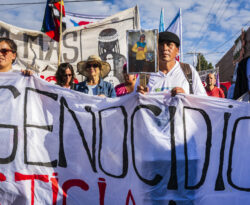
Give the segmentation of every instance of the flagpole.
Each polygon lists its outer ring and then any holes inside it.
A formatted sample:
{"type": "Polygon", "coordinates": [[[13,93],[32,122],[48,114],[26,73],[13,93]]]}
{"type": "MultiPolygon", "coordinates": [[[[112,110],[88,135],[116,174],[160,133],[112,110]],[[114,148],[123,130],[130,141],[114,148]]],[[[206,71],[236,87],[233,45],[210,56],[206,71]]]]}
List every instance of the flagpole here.
{"type": "Polygon", "coordinates": [[[183,62],[183,46],[182,31],[182,15],[181,8],[179,9],[180,17],[180,39],[181,43],[180,54],[180,62],[183,62]]]}
{"type": "Polygon", "coordinates": [[[62,11],[62,1],[64,0],[60,0],[60,26],[59,37],[59,41],[58,56],[58,67],[60,65],[61,61],[61,47],[62,33],[62,14],[63,16],[62,11]]]}

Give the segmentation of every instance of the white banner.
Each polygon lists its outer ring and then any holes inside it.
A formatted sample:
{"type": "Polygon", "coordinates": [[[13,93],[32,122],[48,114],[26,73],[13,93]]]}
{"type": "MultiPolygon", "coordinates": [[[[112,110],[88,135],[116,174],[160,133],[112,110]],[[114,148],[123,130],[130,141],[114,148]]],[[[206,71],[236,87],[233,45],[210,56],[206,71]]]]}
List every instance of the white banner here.
{"type": "Polygon", "coordinates": [[[0,165],[0,203],[4,205],[53,204],[61,205],[100,204],[121,204],[130,205],[161,204],[234,205],[250,205],[250,148],[250,105],[247,103],[212,97],[200,97],[189,95],[182,95],[172,98],[169,94],[157,93],[146,95],[132,94],[119,98],[114,99],[91,96],[56,86],[33,76],[25,77],[18,73],[1,73],[0,78],[0,165]]]}
{"type": "MultiPolygon", "coordinates": [[[[140,28],[139,21],[138,7],[136,7],[126,10],[104,19],[94,24],[66,29],[63,33],[61,61],[71,63],[76,69],[76,64],[80,61],[87,59],[89,55],[98,55],[105,61],[109,62],[111,65],[111,71],[106,80],[109,81],[115,85],[123,80],[122,73],[122,68],[127,59],[126,55],[127,53],[126,30],[136,29],[140,28]]],[[[0,21],[0,36],[6,36],[14,40],[18,46],[18,52],[17,64],[23,68],[27,67],[36,71],[46,79],[50,81],[54,75],[57,69],[58,59],[58,42],[51,39],[48,36],[41,32],[28,30],[9,25],[0,21]]],[[[78,76],[78,80],[82,80],[82,76],[78,76]]]]}

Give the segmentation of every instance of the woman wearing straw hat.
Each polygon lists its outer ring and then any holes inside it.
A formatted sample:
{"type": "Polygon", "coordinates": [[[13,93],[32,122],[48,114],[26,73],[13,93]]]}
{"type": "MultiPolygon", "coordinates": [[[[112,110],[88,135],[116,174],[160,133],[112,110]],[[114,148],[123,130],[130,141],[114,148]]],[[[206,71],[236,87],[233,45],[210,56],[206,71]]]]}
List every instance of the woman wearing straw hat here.
{"type": "Polygon", "coordinates": [[[106,62],[102,61],[100,57],[95,55],[92,55],[88,57],[87,61],[82,61],[77,64],[77,69],[79,73],[86,77],[86,80],[80,83],[76,84],[75,89],[75,90],[88,94],[92,95],[96,95],[106,97],[112,97],[110,98],[116,97],[116,93],[114,88],[112,84],[103,80],[108,74],[110,71],[110,65],[106,62]]]}

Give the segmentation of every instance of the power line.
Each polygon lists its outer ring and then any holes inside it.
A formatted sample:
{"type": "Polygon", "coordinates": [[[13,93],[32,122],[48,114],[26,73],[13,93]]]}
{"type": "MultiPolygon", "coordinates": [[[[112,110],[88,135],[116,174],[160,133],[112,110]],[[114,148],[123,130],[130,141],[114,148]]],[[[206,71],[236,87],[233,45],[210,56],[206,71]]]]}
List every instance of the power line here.
{"type": "MultiPolygon", "coordinates": [[[[202,35],[202,37],[198,42],[196,45],[196,49],[200,43],[201,42],[203,41],[206,36],[207,36],[209,27],[207,27],[207,29],[202,33],[206,35],[202,35]]],[[[217,14],[220,9],[222,5],[226,0],[222,0],[224,1],[221,1],[221,3],[218,8],[215,14],[217,14]]],[[[217,23],[218,20],[217,19],[215,23],[217,23]]]]}
{"type": "MultiPolygon", "coordinates": [[[[240,31],[238,31],[232,36],[220,45],[213,50],[214,51],[222,47],[223,46],[236,36],[240,34],[241,33],[241,29],[240,31]]],[[[250,24],[250,20],[246,21],[248,22],[242,24],[243,26],[247,26],[248,24],[249,22],[250,24]]]]}
{"type": "Polygon", "coordinates": [[[220,22],[225,12],[228,8],[232,1],[233,0],[229,0],[229,3],[228,3],[226,8],[224,10],[222,14],[218,19],[216,22],[217,22],[217,24],[220,22]]]}
{"type": "MultiPolygon", "coordinates": [[[[15,6],[20,5],[28,5],[41,4],[45,4],[48,2],[46,1],[42,1],[40,2],[30,2],[14,3],[8,3],[0,4],[0,6],[10,6],[17,5],[15,6]]],[[[64,3],[71,3],[84,2],[99,1],[104,1],[102,0],[74,0],[70,1],[64,1],[64,3]]]]}
{"type": "MultiPolygon", "coordinates": [[[[209,16],[210,15],[213,8],[215,4],[215,2],[218,0],[214,0],[214,2],[213,2],[211,7],[210,7],[209,11],[206,16],[205,19],[205,20],[202,25],[198,33],[199,34],[200,34],[206,22],[207,23],[209,22],[207,20],[209,16]]],[[[193,43],[194,46],[196,43],[193,43]]],[[[193,45],[192,47],[194,47],[193,45]]]]}
{"type": "Polygon", "coordinates": [[[5,12],[11,10],[17,9],[27,6],[25,5],[21,5],[23,6],[19,6],[6,9],[7,8],[0,10],[0,12],[4,11],[5,12]]]}
{"type": "Polygon", "coordinates": [[[226,44],[227,43],[233,38],[237,35],[240,35],[238,34],[242,31],[238,32],[231,37],[223,43],[213,50],[216,50],[220,48],[226,44]]]}
{"type": "MultiPolygon", "coordinates": [[[[216,24],[220,24],[219,23],[221,20],[225,12],[228,8],[232,1],[233,0],[229,0],[229,1],[226,7],[223,11],[221,15],[216,22],[216,24]]],[[[222,45],[220,47],[222,46],[227,42],[233,38],[230,39],[227,41],[222,45]]],[[[217,50],[217,49],[218,48],[214,49],[217,50]]],[[[233,35],[233,37],[234,37],[234,36],[233,35]]],[[[198,45],[197,44],[197,46],[198,46],[198,45]]]]}
{"type": "Polygon", "coordinates": [[[211,52],[207,53],[195,52],[188,52],[183,54],[184,55],[195,55],[193,54],[197,55],[195,54],[201,54],[205,56],[208,55],[215,54],[219,54],[224,53],[226,52],[211,52]]]}

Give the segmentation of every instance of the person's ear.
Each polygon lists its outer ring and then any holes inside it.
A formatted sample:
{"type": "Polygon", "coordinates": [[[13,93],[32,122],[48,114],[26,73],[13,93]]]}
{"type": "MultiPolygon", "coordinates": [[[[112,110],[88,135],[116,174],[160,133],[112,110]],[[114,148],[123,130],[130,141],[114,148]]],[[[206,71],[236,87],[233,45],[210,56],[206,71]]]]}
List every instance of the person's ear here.
{"type": "Polygon", "coordinates": [[[177,55],[179,55],[179,47],[177,47],[177,55]]]}
{"type": "Polygon", "coordinates": [[[12,64],[15,62],[17,55],[16,53],[12,53],[12,64]]]}

